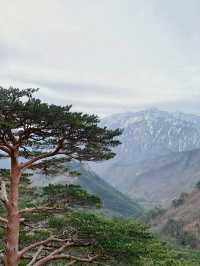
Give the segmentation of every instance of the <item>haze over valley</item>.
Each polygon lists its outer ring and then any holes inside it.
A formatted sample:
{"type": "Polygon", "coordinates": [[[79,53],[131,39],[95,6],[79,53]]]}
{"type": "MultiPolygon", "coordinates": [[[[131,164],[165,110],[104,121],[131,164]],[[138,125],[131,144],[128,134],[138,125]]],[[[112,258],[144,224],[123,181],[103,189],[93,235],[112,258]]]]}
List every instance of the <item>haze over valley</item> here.
{"type": "Polygon", "coordinates": [[[153,108],[138,112],[118,114],[104,118],[101,123],[110,128],[123,128],[124,130],[120,140],[123,143],[115,150],[117,154],[115,158],[107,162],[98,163],[92,166],[99,175],[121,191],[127,194],[132,198],[146,201],[150,205],[161,205],[166,206],[183,191],[190,191],[200,179],[200,168],[199,164],[200,154],[200,116],[181,113],[178,112],[172,113],[153,108]]]}

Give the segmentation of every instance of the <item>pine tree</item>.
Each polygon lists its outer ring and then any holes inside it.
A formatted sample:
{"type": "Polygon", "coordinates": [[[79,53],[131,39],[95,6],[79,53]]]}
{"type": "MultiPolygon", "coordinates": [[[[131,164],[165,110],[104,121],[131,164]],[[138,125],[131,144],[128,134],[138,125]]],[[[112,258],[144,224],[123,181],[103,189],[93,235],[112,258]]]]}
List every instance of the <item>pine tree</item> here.
{"type": "MultiPolygon", "coordinates": [[[[23,212],[23,217],[20,228],[20,245],[21,255],[20,266],[28,265],[33,266],[50,265],[63,266],[76,264],[77,265],[121,265],[125,266],[164,265],[177,265],[174,263],[168,264],[169,258],[172,263],[171,254],[165,246],[156,239],[148,229],[148,227],[129,219],[113,218],[107,217],[96,211],[102,206],[101,200],[97,197],[85,191],[78,185],[72,185],[51,184],[45,187],[33,187],[29,179],[32,174],[22,174],[19,188],[20,194],[19,207],[23,212]]],[[[8,185],[9,177],[9,171],[5,169],[0,172],[6,185],[8,185]]],[[[5,239],[6,229],[3,225],[0,230],[0,238],[5,239]]],[[[5,214],[5,210],[1,207],[0,212],[1,216],[5,214]]],[[[3,241],[0,244],[0,250],[4,248],[3,241]]]]}
{"type": "MultiPolygon", "coordinates": [[[[122,130],[110,130],[98,126],[99,119],[93,115],[71,112],[71,106],[62,106],[50,105],[34,98],[35,89],[29,89],[21,90],[13,88],[8,89],[0,88],[0,149],[10,160],[10,170],[0,169],[0,199],[2,203],[0,207],[0,238],[4,241],[0,241],[0,255],[5,266],[27,265],[31,266],[54,265],[58,266],[91,264],[96,265],[105,265],[103,261],[109,261],[109,265],[138,265],[180,265],[179,261],[175,261],[172,253],[150,233],[147,227],[131,220],[113,219],[99,215],[92,211],[85,211],[89,208],[93,210],[101,205],[100,199],[94,195],[91,195],[78,186],[51,185],[42,189],[31,188],[29,178],[32,172],[38,169],[46,174],[60,171],[64,164],[72,160],[84,161],[93,161],[110,159],[115,155],[111,149],[121,143],[117,140],[122,130]]],[[[189,264],[182,265],[198,265],[196,262],[189,264]]]]}
{"type": "Polygon", "coordinates": [[[10,172],[8,190],[10,195],[7,195],[5,182],[1,179],[1,189],[0,198],[7,212],[6,217],[1,217],[0,222],[5,224],[7,229],[6,236],[4,262],[6,266],[17,266],[19,262],[24,254],[24,250],[19,250],[19,242],[20,224],[24,221],[23,215],[28,212],[34,212],[37,208],[19,210],[19,187],[22,175],[25,170],[38,167],[46,170],[51,163],[51,159],[56,159],[58,164],[60,160],[64,161],[77,160],[95,161],[109,159],[115,155],[111,148],[119,144],[118,136],[121,134],[121,130],[110,130],[98,126],[99,121],[97,116],[74,112],[71,111],[71,106],[66,106],[50,105],[41,101],[42,100],[32,97],[37,90],[33,89],[27,89],[21,90],[17,88],[0,88],[0,150],[10,158],[10,172]]]}

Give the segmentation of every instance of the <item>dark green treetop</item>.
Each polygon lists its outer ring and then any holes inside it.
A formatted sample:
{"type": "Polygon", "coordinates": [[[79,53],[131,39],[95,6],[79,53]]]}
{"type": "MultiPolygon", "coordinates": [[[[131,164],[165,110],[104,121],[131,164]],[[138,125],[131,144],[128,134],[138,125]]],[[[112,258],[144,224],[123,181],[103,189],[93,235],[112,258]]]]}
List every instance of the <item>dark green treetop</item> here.
{"type": "Polygon", "coordinates": [[[68,160],[74,159],[92,161],[108,159],[112,158],[115,154],[113,153],[112,148],[120,143],[117,137],[121,135],[121,130],[108,130],[106,127],[102,128],[98,126],[99,120],[97,116],[80,113],[71,111],[71,105],[61,106],[45,103],[32,96],[38,89],[27,89],[21,90],[17,88],[11,88],[7,89],[0,87],[0,150],[9,154],[13,148],[19,150],[20,155],[31,159],[23,164],[21,168],[26,168],[42,159],[51,157],[56,155],[63,156],[68,160]]]}
{"type": "Polygon", "coordinates": [[[109,130],[106,128],[102,128],[98,126],[99,121],[97,116],[80,113],[71,111],[71,105],[62,106],[44,103],[40,99],[32,97],[38,89],[27,89],[21,90],[17,88],[12,88],[7,89],[0,87],[0,150],[10,158],[10,169],[9,186],[7,189],[5,181],[0,178],[0,199],[7,211],[7,217],[0,217],[0,222],[6,224],[7,230],[4,257],[5,265],[13,266],[17,266],[22,258],[24,253],[20,248],[19,244],[20,240],[20,225],[22,224],[24,212],[33,212],[36,208],[30,208],[30,210],[20,210],[19,201],[20,201],[19,194],[20,183],[22,180],[22,175],[24,170],[29,168],[33,169],[38,167],[46,171],[48,167],[52,164],[52,159],[56,159],[58,168],[59,160],[64,161],[78,160],[79,161],[95,161],[109,159],[115,155],[111,149],[120,143],[118,139],[122,130],[109,130]],[[8,189],[9,195],[7,193],[8,189]]]}

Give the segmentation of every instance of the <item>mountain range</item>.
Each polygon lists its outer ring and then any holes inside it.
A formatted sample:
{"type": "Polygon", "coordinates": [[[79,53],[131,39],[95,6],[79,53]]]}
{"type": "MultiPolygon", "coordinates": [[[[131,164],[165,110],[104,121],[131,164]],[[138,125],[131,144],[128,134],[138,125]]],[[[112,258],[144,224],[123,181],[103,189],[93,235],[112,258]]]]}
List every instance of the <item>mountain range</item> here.
{"type": "Polygon", "coordinates": [[[183,191],[190,191],[200,179],[200,116],[187,114],[177,112],[171,113],[153,108],[148,110],[132,113],[116,114],[102,119],[101,125],[111,128],[124,128],[123,133],[120,139],[122,144],[114,150],[117,154],[115,158],[106,162],[90,164],[96,173],[109,182],[119,190],[127,194],[131,197],[142,201],[147,205],[153,206],[161,204],[165,206],[169,205],[172,199],[176,197],[183,191]]]}

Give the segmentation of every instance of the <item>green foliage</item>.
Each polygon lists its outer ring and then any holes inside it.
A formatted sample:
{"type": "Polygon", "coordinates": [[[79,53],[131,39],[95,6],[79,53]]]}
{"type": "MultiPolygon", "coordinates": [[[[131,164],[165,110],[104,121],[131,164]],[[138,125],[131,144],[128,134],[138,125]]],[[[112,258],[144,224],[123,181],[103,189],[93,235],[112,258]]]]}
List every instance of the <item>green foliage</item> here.
{"type": "Polygon", "coordinates": [[[94,173],[88,166],[84,164],[79,162],[73,161],[66,163],[60,162],[59,167],[53,164],[57,164],[57,159],[53,161],[52,167],[49,167],[46,173],[49,174],[55,178],[57,176],[62,176],[63,180],[65,180],[65,176],[66,172],[69,173],[72,180],[75,184],[80,184],[83,189],[101,198],[101,204],[103,209],[101,211],[109,215],[115,216],[132,217],[137,218],[143,215],[144,210],[137,202],[131,199],[118,191],[105,181],[94,173]],[[74,175],[77,177],[73,180],[74,175]],[[78,172],[78,178],[77,176],[78,172]]]}
{"type": "MultiPolygon", "coordinates": [[[[58,213],[55,212],[49,213],[45,211],[41,213],[30,214],[24,215],[26,223],[21,225],[20,240],[20,249],[39,240],[44,240],[52,235],[56,235],[80,241],[84,243],[88,243],[88,245],[80,247],[74,247],[70,249],[70,253],[83,256],[86,254],[101,254],[104,259],[93,263],[83,265],[91,265],[148,266],[167,266],[171,265],[184,266],[188,265],[193,266],[198,265],[197,254],[193,259],[179,252],[173,252],[166,244],[159,241],[150,231],[148,227],[132,220],[117,218],[110,218],[91,212],[80,210],[75,208],[74,210],[64,210],[58,213]]],[[[72,202],[68,201],[69,206],[76,207],[76,197],[78,202],[86,206],[87,205],[95,206],[100,200],[86,192],[80,186],[51,185],[45,188],[40,189],[30,188],[28,177],[25,177],[21,185],[21,205],[25,207],[30,204],[38,206],[44,203],[49,206],[60,205],[60,202],[66,198],[73,197],[72,202]],[[94,198],[94,205],[91,203],[94,198]]],[[[66,265],[66,262],[61,260],[48,265],[57,266],[66,265]]],[[[0,239],[4,239],[5,235],[5,230],[0,228],[0,239]]],[[[28,259],[21,262],[20,266],[27,265],[28,259]]],[[[3,250],[3,245],[0,246],[3,250]]]]}
{"type": "MultiPolygon", "coordinates": [[[[35,214],[28,213],[23,216],[26,220],[21,220],[20,243],[20,249],[39,240],[44,240],[51,236],[59,237],[58,243],[46,245],[43,254],[45,256],[57,248],[59,243],[63,244],[69,241],[73,245],[67,250],[68,254],[78,255],[87,258],[89,254],[99,254],[99,259],[94,263],[97,265],[108,261],[109,265],[144,266],[152,265],[157,266],[185,265],[179,263],[181,259],[164,244],[156,238],[145,225],[133,221],[116,218],[110,218],[81,210],[75,207],[100,207],[101,202],[99,198],[86,192],[78,186],[70,186],[52,185],[41,190],[31,188],[29,180],[29,174],[24,174],[21,179],[20,190],[20,208],[34,207],[35,214]],[[41,203],[45,208],[40,211],[41,203]],[[47,211],[48,207],[52,207],[51,212],[47,211]]],[[[53,166],[59,168],[61,164],[68,162],[74,159],[81,161],[95,161],[113,158],[114,154],[112,148],[120,144],[118,136],[123,132],[119,129],[110,130],[98,126],[99,120],[97,116],[74,112],[71,112],[71,106],[60,106],[47,104],[32,96],[38,90],[32,89],[20,90],[16,88],[0,88],[0,149],[14,158],[16,154],[29,160],[21,164],[21,168],[42,169],[45,174],[53,166]],[[60,157],[54,158],[57,154],[60,157]]],[[[6,231],[3,225],[0,229],[1,244],[5,238],[6,231]]],[[[0,172],[7,183],[9,177],[7,169],[0,172]]],[[[27,265],[29,259],[22,260],[21,265],[27,265]]],[[[1,207],[0,211],[5,217],[5,209],[1,207]]],[[[52,265],[62,265],[63,261],[57,263],[52,265]]],[[[188,262],[187,257],[180,263],[188,262]]],[[[123,206],[114,208],[119,211],[123,206]]],[[[4,249],[4,245],[0,244],[0,248],[4,249]]],[[[32,256],[33,250],[27,255],[32,256]]],[[[120,205],[116,199],[116,206],[120,205]]],[[[104,198],[109,197],[107,192],[104,198]]],[[[21,213],[27,212],[25,208],[21,213]]]]}
{"type": "Polygon", "coordinates": [[[117,216],[132,217],[137,218],[143,215],[144,210],[143,209],[136,201],[132,200],[128,197],[115,189],[110,185],[98,176],[93,172],[89,170],[89,171],[81,164],[79,164],[75,162],[72,162],[68,164],[71,168],[81,173],[79,180],[80,185],[85,189],[95,194],[99,197],[101,198],[103,205],[104,211],[108,214],[113,216],[117,216]]]}
{"type": "Polygon", "coordinates": [[[75,232],[80,239],[87,241],[92,238],[94,244],[89,248],[91,252],[100,252],[104,254],[104,256],[110,258],[110,263],[114,263],[114,265],[143,265],[143,261],[149,261],[158,262],[169,258],[170,254],[167,248],[154,237],[150,232],[147,227],[139,223],[137,223],[131,220],[117,219],[113,219],[102,216],[84,212],[77,211],[69,213],[62,217],[54,217],[49,220],[50,226],[54,226],[58,230],[65,227],[65,230],[72,233],[75,232]]]}
{"type": "Polygon", "coordinates": [[[61,230],[62,230],[67,226],[66,221],[63,216],[51,216],[48,220],[48,224],[51,228],[55,228],[60,231],[61,230]]]}
{"type": "Polygon", "coordinates": [[[34,241],[34,242],[43,240],[47,239],[50,235],[50,231],[44,228],[40,228],[39,230],[39,228],[35,230],[22,230],[20,233],[20,241],[23,246],[31,243],[34,241]]]}
{"type": "MultiPolygon", "coordinates": [[[[18,145],[21,157],[32,158],[41,155],[46,158],[57,155],[58,153],[68,160],[74,159],[92,161],[108,159],[112,158],[115,155],[112,151],[112,147],[116,146],[120,143],[117,137],[121,134],[122,131],[118,129],[114,130],[110,130],[98,126],[99,120],[97,116],[74,112],[70,112],[71,106],[64,106],[50,105],[43,102],[39,99],[34,98],[33,95],[37,90],[33,89],[29,89],[21,90],[17,88],[12,88],[7,89],[0,87],[0,138],[1,150],[7,151],[9,147],[5,147],[5,143],[15,146],[18,145]],[[50,156],[47,156],[47,149],[49,152],[50,156]]],[[[47,163],[44,167],[48,167],[47,163]]],[[[41,169],[41,162],[39,166],[41,169]]]]}
{"type": "Polygon", "coordinates": [[[59,202],[59,205],[64,204],[75,206],[80,206],[85,207],[83,206],[88,206],[92,207],[93,206],[97,208],[101,207],[101,201],[97,196],[90,194],[77,185],[55,185],[51,184],[48,186],[43,188],[43,195],[47,197],[47,200],[49,204],[54,204],[55,202],[59,202]]]}
{"type": "Polygon", "coordinates": [[[198,189],[200,189],[200,181],[197,182],[195,187],[198,189]]]}
{"type": "MultiPolygon", "coordinates": [[[[24,215],[25,223],[21,225],[20,238],[20,248],[21,248],[37,241],[44,240],[53,235],[63,237],[69,239],[73,239],[85,244],[70,249],[70,253],[75,254],[79,254],[84,257],[87,254],[100,254],[103,258],[98,262],[113,265],[147,265],[147,263],[155,263],[164,261],[169,258],[171,254],[165,245],[161,243],[152,235],[147,226],[143,225],[132,220],[128,220],[116,218],[110,218],[90,212],[77,209],[61,210],[63,211],[47,213],[47,211],[32,213],[24,215]]],[[[31,204],[37,206],[43,205],[56,207],[61,205],[62,201],[67,200],[69,207],[75,207],[79,204],[85,206],[95,206],[100,204],[99,198],[86,192],[79,186],[72,185],[68,186],[62,185],[53,185],[40,189],[36,189],[29,186],[28,178],[25,178],[21,185],[21,205],[24,207],[31,204]]],[[[62,265],[62,261],[52,263],[52,265],[62,265]]],[[[22,261],[21,265],[26,265],[29,261],[22,261]]],[[[3,229],[1,236],[3,238],[5,233],[3,229]]]]}

